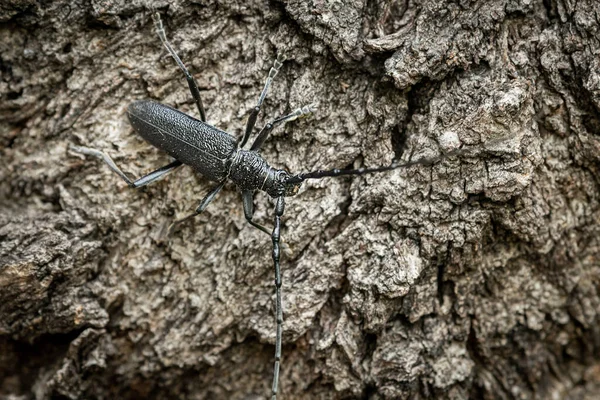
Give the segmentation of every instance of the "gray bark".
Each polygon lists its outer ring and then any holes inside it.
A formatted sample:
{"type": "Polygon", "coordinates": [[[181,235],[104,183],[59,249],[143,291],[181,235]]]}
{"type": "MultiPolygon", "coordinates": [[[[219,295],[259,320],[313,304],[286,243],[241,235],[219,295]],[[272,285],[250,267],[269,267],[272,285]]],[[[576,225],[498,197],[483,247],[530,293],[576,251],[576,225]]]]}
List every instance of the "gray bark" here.
{"type": "MultiPolygon", "coordinates": [[[[461,147],[465,153],[436,163],[370,176],[307,182],[300,194],[287,200],[283,236],[291,251],[283,257],[284,339],[281,397],[289,399],[504,398],[598,398],[600,394],[600,3],[593,0],[386,1],[217,1],[165,2],[8,0],[0,8],[0,397],[13,399],[264,398],[269,394],[275,329],[270,238],[245,223],[239,193],[230,184],[199,218],[168,238],[164,231],[171,221],[192,211],[212,184],[186,167],[144,190],[132,191],[100,161],[68,151],[70,143],[98,148],[111,154],[124,170],[137,177],[168,162],[169,158],[134,135],[123,111],[133,100],[151,98],[197,116],[183,76],[153,31],[149,6],[159,8],[172,43],[199,83],[210,124],[239,135],[277,53],[289,55],[268,96],[258,124],[304,104],[319,102],[318,112],[275,131],[262,152],[272,165],[295,172],[323,168],[386,165],[396,157],[405,161],[438,156],[461,147]]],[[[272,201],[261,193],[256,199],[256,221],[272,225],[272,201]]]]}

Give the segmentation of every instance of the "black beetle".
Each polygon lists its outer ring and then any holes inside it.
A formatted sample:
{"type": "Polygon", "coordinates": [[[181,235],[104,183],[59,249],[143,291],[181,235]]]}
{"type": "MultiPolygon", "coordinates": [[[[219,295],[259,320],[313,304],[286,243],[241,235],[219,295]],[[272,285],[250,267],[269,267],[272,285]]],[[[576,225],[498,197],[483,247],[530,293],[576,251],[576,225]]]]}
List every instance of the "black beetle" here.
{"type": "Polygon", "coordinates": [[[430,165],[446,157],[463,153],[460,149],[435,159],[421,159],[401,164],[395,162],[388,166],[372,168],[320,170],[296,174],[270,167],[259,153],[261,146],[275,127],[314,111],[315,106],[311,105],[299,108],[289,114],[277,118],[265,124],[249,150],[242,150],[252,132],[262,105],[272,81],[286,59],[281,54],[275,61],[256,105],[250,113],[243,136],[239,139],[206,123],[206,118],[198,87],[194,79],[168,42],[159,14],[155,13],[153,17],[157,33],[166,48],[184,73],[200,115],[199,120],[168,106],[148,100],[134,102],[128,108],[127,113],[131,124],[137,133],[154,146],[170,154],[176,160],[136,180],[131,179],[117,167],[113,160],[104,152],[86,147],[70,146],[73,151],[102,158],[129,186],[136,188],[147,185],[184,164],[189,165],[208,179],[218,183],[203,199],[193,214],[174,222],[169,228],[170,232],[179,223],[201,213],[215,197],[229,178],[241,189],[245,216],[251,225],[271,236],[273,245],[272,255],[275,269],[276,309],[276,344],[272,390],[272,399],[276,400],[281,357],[282,321],[280,262],[280,220],[285,208],[285,197],[295,195],[304,180],[382,172],[413,165],[430,165]],[[275,223],[272,232],[252,220],[254,211],[253,196],[256,190],[263,190],[276,200],[275,209],[275,223]]]}

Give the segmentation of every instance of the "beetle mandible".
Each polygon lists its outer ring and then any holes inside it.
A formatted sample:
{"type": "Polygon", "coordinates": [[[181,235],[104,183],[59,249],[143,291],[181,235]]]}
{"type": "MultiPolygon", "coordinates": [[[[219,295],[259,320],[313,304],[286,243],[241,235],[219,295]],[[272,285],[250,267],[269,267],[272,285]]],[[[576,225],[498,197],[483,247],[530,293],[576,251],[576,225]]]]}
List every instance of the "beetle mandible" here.
{"type": "Polygon", "coordinates": [[[136,101],[128,107],[127,114],[133,129],[151,144],[172,156],[174,161],[136,180],[130,179],[114,162],[108,154],[92,148],[71,145],[71,150],[100,158],[131,187],[138,188],[153,182],[185,164],[190,166],[210,180],[217,183],[202,200],[194,213],[174,222],[169,228],[169,233],[180,223],[201,213],[217,195],[229,178],[241,190],[245,217],[252,226],[270,235],[272,240],[272,256],[275,274],[276,335],[272,393],[272,400],[277,398],[281,353],[283,315],[281,298],[280,245],[281,218],[284,213],[285,197],[296,195],[303,180],[383,172],[414,165],[430,165],[446,157],[463,152],[453,151],[435,159],[425,158],[403,163],[394,162],[388,166],[371,168],[319,170],[295,174],[279,169],[272,168],[259,154],[262,145],[274,128],[314,111],[315,105],[300,107],[291,113],[274,119],[264,125],[248,151],[243,149],[253,131],[264,100],[271,84],[285,60],[285,56],[280,54],[274,62],[255,107],[250,112],[243,135],[239,139],[206,123],[206,116],[197,83],[168,41],[159,13],[154,13],[153,18],[157,34],[165,47],[184,74],[200,116],[199,120],[168,106],[149,100],[136,101]],[[253,195],[256,190],[264,191],[275,200],[274,227],[272,231],[253,221],[253,195]]]}

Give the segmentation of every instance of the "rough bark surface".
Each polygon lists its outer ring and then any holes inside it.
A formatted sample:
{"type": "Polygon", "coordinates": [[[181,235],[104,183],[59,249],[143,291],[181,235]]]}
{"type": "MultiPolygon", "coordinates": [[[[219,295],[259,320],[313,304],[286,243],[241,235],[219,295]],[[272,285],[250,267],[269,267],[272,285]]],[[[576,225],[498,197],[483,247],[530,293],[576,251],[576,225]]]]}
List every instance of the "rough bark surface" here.
{"type": "MultiPolygon", "coordinates": [[[[600,3],[594,0],[391,1],[386,0],[192,1],[62,1],[10,0],[0,4],[0,397],[14,399],[135,399],[140,398],[239,399],[264,398],[269,394],[275,329],[270,238],[246,224],[238,191],[230,184],[199,218],[168,238],[165,227],[194,209],[212,184],[186,167],[141,191],[131,190],[100,161],[68,151],[70,143],[106,150],[126,172],[138,177],[169,160],[134,134],[123,113],[130,102],[148,97],[197,115],[183,76],[154,33],[149,8],[160,10],[172,43],[199,83],[210,124],[239,135],[277,53],[289,55],[267,98],[259,124],[301,105],[319,102],[318,112],[275,131],[262,152],[272,165],[295,172],[320,168],[385,165],[397,157],[406,161],[463,148],[464,153],[435,163],[372,176],[309,182],[287,204],[282,235],[292,251],[283,258],[284,339],[281,399],[514,398],[600,398],[600,3]]],[[[257,222],[272,225],[272,203],[263,193],[256,196],[257,222]]]]}

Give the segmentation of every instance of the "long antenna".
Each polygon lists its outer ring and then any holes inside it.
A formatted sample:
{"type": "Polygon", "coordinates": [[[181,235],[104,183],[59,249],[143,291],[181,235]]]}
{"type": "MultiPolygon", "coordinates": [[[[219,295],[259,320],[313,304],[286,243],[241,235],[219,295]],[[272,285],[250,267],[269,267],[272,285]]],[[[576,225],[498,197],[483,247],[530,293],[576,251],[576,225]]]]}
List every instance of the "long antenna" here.
{"type": "Polygon", "coordinates": [[[443,160],[456,155],[467,153],[467,149],[459,149],[443,154],[442,156],[433,158],[423,158],[399,164],[395,160],[391,165],[387,166],[371,168],[347,169],[318,170],[310,172],[305,172],[297,174],[289,178],[286,182],[292,184],[301,182],[307,179],[320,179],[326,177],[334,177],[350,175],[359,175],[389,171],[400,168],[404,168],[416,165],[432,165],[439,161],[443,160]]]}

